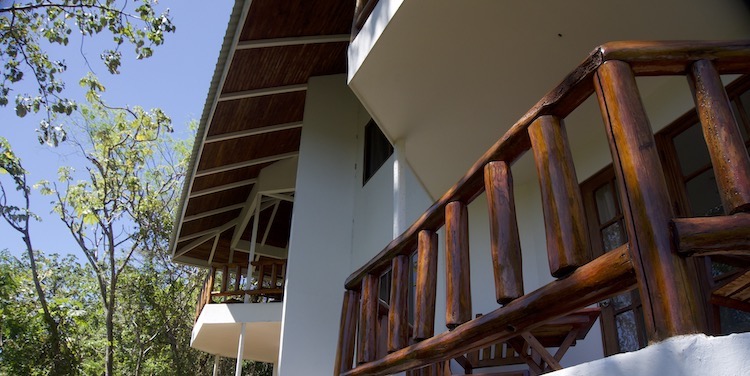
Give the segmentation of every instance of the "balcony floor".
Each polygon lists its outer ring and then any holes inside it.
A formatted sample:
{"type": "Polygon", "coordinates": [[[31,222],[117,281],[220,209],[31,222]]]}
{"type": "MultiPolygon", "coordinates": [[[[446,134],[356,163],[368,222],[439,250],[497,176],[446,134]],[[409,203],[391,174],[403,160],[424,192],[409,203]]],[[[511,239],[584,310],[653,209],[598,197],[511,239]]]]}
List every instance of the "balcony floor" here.
{"type": "Polygon", "coordinates": [[[278,358],[280,337],[282,304],[276,303],[255,303],[253,304],[207,304],[203,309],[193,329],[191,341],[191,347],[211,354],[215,354],[224,357],[236,358],[242,322],[246,324],[244,343],[243,359],[275,363],[278,358]]]}

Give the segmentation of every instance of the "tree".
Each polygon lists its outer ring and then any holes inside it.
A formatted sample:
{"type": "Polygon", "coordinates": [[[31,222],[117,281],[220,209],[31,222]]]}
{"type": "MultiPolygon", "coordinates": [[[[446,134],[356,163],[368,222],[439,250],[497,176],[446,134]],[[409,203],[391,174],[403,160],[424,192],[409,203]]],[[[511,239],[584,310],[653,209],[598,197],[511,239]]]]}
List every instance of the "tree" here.
{"type": "Polygon", "coordinates": [[[41,306],[43,315],[43,319],[49,334],[50,357],[52,361],[52,369],[56,375],[69,373],[73,366],[72,353],[60,335],[58,323],[52,315],[46,295],[40,279],[30,232],[30,222],[39,218],[30,211],[30,201],[31,189],[27,183],[27,176],[19,158],[15,155],[6,139],[0,137],[0,172],[8,175],[13,183],[14,188],[22,194],[22,206],[13,205],[8,203],[8,196],[5,183],[0,179],[0,214],[10,227],[19,232],[25,245],[28,260],[36,295],[41,306]]]}
{"type": "Polygon", "coordinates": [[[45,115],[40,124],[39,141],[56,144],[66,138],[64,127],[54,123],[58,114],[71,115],[78,105],[64,94],[65,84],[60,77],[67,69],[66,61],[48,54],[48,45],[58,45],[67,46],[72,38],[80,34],[82,50],[85,39],[104,32],[112,38],[111,48],[105,49],[100,56],[108,71],[113,74],[118,74],[122,59],[121,47],[128,44],[132,47],[137,59],[149,58],[153,53],[153,47],[160,45],[164,42],[165,33],[174,32],[175,28],[167,10],[159,14],[155,9],[156,0],[140,0],[132,4],[125,0],[35,0],[31,1],[11,1],[9,6],[0,5],[0,56],[4,62],[0,92],[0,105],[6,106],[15,85],[30,76],[36,88],[36,94],[18,93],[15,99],[15,109],[18,116],[23,117],[29,113],[41,112],[45,115]]]}
{"type": "Polygon", "coordinates": [[[55,196],[55,210],[80,248],[96,278],[99,298],[103,307],[106,336],[105,357],[106,375],[114,375],[116,341],[115,332],[118,290],[121,286],[120,280],[134,259],[148,259],[161,249],[172,229],[173,214],[185,166],[187,146],[173,142],[166,134],[171,131],[168,118],[159,110],[147,111],[137,108],[133,109],[134,118],[124,111],[107,109],[95,100],[91,106],[81,106],[79,132],[71,140],[86,161],[85,179],[76,180],[75,170],[61,167],[58,178],[60,184],[45,183],[43,193],[55,196]]]}

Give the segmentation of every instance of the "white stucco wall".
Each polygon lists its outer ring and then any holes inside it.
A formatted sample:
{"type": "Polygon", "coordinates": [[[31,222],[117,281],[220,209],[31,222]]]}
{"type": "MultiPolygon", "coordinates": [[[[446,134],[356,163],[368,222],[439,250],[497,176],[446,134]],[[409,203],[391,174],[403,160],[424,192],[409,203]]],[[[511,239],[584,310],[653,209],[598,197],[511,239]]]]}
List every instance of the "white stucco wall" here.
{"type": "Polygon", "coordinates": [[[750,333],[744,333],[720,337],[710,337],[702,334],[687,336],[675,337],[634,352],[619,354],[603,359],[554,372],[546,374],[552,376],[597,376],[601,375],[614,376],[702,376],[706,375],[723,376],[741,376],[750,374],[750,358],[748,358],[748,349],[750,349],[750,333]]]}
{"type": "Polygon", "coordinates": [[[356,158],[356,124],[358,117],[358,103],[345,84],[345,76],[312,77],[308,86],[299,156],[299,160],[283,311],[279,369],[280,375],[288,376],[311,374],[332,375],[337,343],[344,281],[350,272],[351,239],[354,204],[354,165],[356,158]]]}

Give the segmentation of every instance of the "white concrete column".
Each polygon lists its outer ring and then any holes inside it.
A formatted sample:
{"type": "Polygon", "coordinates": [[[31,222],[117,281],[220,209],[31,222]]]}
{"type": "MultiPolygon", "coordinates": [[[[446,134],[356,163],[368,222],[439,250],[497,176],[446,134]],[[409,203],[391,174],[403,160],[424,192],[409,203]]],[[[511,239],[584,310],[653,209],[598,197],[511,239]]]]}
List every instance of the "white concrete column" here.
{"type": "Polygon", "coordinates": [[[405,156],[405,141],[402,139],[394,143],[394,152],[395,156],[393,166],[393,237],[394,239],[406,230],[407,226],[406,221],[406,193],[407,189],[406,176],[407,166],[405,156]]]}
{"type": "Polygon", "coordinates": [[[244,349],[244,340],[246,328],[246,323],[243,322],[241,325],[241,331],[240,329],[238,348],[236,365],[235,370],[235,376],[241,376],[242,372],[243,355],[244,349]]]}
{"type": "Polygon", "coordinates": [[[278,366],[279,375],[288,376],[315,374],[321,375],[332,374],[335,360],[344,283],[352,268],[351,264],[353,216],[354,207],[355,167],[357,160],[357,146],[356,133],[358,126],[360,106],[347,86],[343,75],[310,78],[308,86],[300,145],[294,209],[289,251],[281,334],[281,345],[278,366]]]}

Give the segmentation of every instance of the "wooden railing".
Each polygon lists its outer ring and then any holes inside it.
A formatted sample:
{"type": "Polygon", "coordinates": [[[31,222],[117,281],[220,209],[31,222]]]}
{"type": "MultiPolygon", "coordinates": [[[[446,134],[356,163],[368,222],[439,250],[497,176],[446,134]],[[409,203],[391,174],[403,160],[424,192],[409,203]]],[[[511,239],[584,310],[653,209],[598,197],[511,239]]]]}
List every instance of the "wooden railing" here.
{"type": "Polygon", "coordinates": [[[697,282],[687,271],[686,257],[695,254],[749,253],[750,161],[719,75],[750,73],[750,41],[728,42],[615,42],[602,45],[518,121],[471,168],[465,176],[425,212],[412,226],[346,280],[335,375],[382,375],[434,365],[528,332],[547,322],[637,286],[641,295],[649,341],[657,341],[676,335],[705,331],[705,314],[697,282]],[[725,217],[675,219],[651,128],[634,80],[636,76],[687,75],[703,126],[726,213],[725,217]],[[629,242],[591,261],[583,206],[563,120],[594,92],[598,98],[621,194],[629,242]],[[530,149],[534,156],[540,181],[550,273],[559,279],[524,295],[520,250],[510,166],[530,149]],[[470,284],[467,205],[482,193],[486,193],[490,218],[491,252],[497,302],[504,306],[472,320],[470,284]],[[446,275],[446,326],[451,330],[434,336],[437,247],[437,230],[445,226],[446,275]],[[388,355],[377,358],[378,275],[393,268],[387,334],[388,355]],[[409,256],[417,251],[416,299],[412,337],[406,338],[407,306],[403,301],[409,286],[407,274],[400,272],[409,267],[409,256]]]}
{"type": "Polygon", "coordinates": [[[211,266],[199,296],[196,311],[196,321],[204,306],[211,303],[244,303],[247,296],[247,302],[253,303],[260,302],[277,302],[282,301],[283,297],[286,268],[286,259],[279,259],[263,258],[250,264],[254,269],[251,280],[247,281],[246,277],[248,264],[227,264],[215,266],[211,266]]]}

